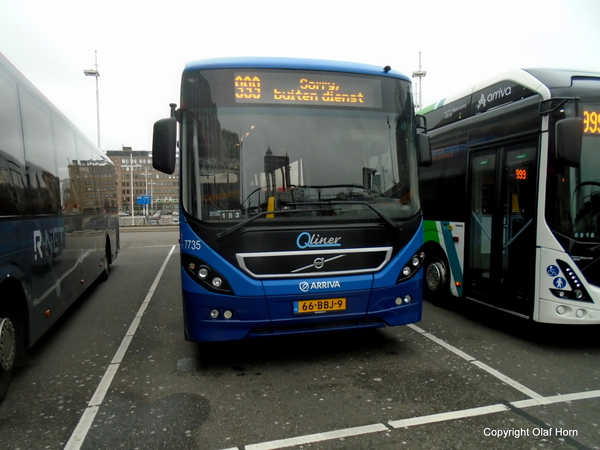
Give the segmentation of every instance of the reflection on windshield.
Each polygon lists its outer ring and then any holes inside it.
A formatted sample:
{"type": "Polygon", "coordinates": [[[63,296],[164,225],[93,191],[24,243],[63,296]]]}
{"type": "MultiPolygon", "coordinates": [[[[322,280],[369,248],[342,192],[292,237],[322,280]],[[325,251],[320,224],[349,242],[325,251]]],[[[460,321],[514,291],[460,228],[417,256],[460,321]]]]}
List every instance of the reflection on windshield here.
{"type": "Polygon", "coordinates": [[[595,239],[600,233],[600,182],[585,182],[576,187],[574,191],[572,205],[574,209],[574,237],[581,239],[595,239]]]}
{"type": "MultiPolygon", "coordinates": [[[[317,218],[323,217],[356,220],[372,220],[378,216],[365,203],[371,205],[388,218],[412,217],[420,208],[417,199],[416,158],[414,147],[414,125],[412,121],[412,107],[409,96],[407,102],[395,102],[399,110],[391,112],[349,109],[284,107],[280,106],[233,106],[217,108],[211,98],[201,101],[199,106],[185,110],[182,131],[182,159],[183,205],[189,213],[203,221],[241,221],[266,211],[305,210],[307,214],[289,214],[295,219],[300,217],[317,218]]],[[[277,219],[285,219],[287,215],[279,213],[277,219]]],[[[203,92],[206,97],[206,85],[203,92]]]]}
{"type": "MultiPolygon", "coordinates": [[[[600,136],[584,136],[580,166],[576,168],[571,167],[563,169],[564,173],[556,178],[558,196],[553,196],[549,190],[549,202],[555,201],[557,205],[546,211],[551,219],[554,213],[556,217],[556,230],[560,233],[582,242],[595,242],[600,241],[600,136]]],[[[552,183],[549,183],[549,189],[552,189],[552,183]]]]}

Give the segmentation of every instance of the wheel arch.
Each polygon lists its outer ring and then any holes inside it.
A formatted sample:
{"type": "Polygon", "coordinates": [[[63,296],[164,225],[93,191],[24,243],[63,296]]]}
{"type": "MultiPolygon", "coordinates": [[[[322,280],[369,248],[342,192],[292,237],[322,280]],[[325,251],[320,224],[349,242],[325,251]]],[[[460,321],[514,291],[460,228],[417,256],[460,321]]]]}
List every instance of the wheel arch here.
{"type": "Polygon", "coordinates": [[[105,233],[105,254],[108,259],[107,263],[112,265],[113,259],[112,247],[113,248],[111,241],[111,238],[109,234],[110,233],[105,233]]]}
{"type": "Polygon", "coordinates": [[[434,241],[427,241],[424,246],[425,255],[423,287],[426,298],[432,302],[438,304],[451,295],[450,285],[451,277],[450,267],[448,262],[448,258],[445,251],[439,243],[434,241]],[[440,271],[439,263],[442,268],[443,276],[437,280],[441,283],[438,289],[432,290],[428,285],[430,265],[438,265],[438,275],[440,271]]]}
{"type": "Polygon", "coordinates": [[[5,270],[0,271],[0,293],[2,293],[2,300],[0,300],[0,317],[9,317],[14,324],[17,334],[17,351],[23,351],[29,347],[32,343],[30,339],[31,335],[29,327],[29,312],[28,291],[21,278],[17,276],[6,274],[6,267],[5,270]]]}

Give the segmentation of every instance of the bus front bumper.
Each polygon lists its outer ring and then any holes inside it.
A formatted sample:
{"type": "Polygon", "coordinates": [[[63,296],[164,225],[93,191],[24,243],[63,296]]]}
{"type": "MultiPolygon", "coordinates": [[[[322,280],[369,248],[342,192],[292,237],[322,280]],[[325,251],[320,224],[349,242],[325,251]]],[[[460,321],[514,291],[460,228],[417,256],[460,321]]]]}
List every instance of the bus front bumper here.
{"type": "Polygon", "coordinates": [[[331,312],[316,314],[300,315],[291,313],[294,300],[304,300],[293,297],[269,297],[270,309],[265,297],[237,297],[221,296],[211,299],[210,304],[219,306],[209,306],[205,300],[201,302],[192,299],[203,294],[184,292],[184,312],[185,338],[189,341],[198,342],[240,340],[248,338],[350,329],[375,328],[415,323],[421,320],[422,310],[422,301],[419,290],[399,292],[399,286],[375,289],[361,301],[356,292],[346,294],[349,299],[363,304],[362,308],[350,308],[343,312],[331,312]],[[273,304],[287,304],[289,312],[272,317],[279,308],[273,308],[273,304]],[[407,295],[410,300],[406,302],[407,295]]]}

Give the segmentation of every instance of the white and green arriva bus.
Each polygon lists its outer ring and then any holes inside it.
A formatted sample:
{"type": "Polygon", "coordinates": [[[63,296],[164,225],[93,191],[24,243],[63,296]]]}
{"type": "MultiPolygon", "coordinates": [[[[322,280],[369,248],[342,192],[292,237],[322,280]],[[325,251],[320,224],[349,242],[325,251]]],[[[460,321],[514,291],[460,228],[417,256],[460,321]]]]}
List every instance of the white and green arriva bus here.
{"type": "Polygon", "coordinates": [[[448,301],[454,296],[476,301],[537,322],[561,324],[600,324],[600,73],[564,70],[530,69],[509,71],[442,100],[419,112],[426,116],[433,157],[432,166],[421,169],[421,197],[425,220],[425,297],[437,301],[448,301]]]}

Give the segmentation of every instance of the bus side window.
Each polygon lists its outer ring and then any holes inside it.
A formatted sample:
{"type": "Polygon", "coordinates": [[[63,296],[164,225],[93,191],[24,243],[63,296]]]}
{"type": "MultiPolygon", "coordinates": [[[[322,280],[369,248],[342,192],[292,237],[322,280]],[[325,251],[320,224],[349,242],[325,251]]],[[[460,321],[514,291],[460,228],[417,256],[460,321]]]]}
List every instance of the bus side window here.
{"type": "Polygon", "coordinates": [[[10,171],[10,176],[15,196],[15,200],[18,206],[16,207],[20,210],[18,212],[21,214],[25,212],[25,208],[27,204],[26,187],[25,181],[21,173],[11,168],[10,171]]]}
{"type": "Polygon", "coordinates": [[[17,208],[16,190],[11,179],[9,167],[7,167],[8,163],[0,154],[0,216],[18,215],[17,208]]]}

